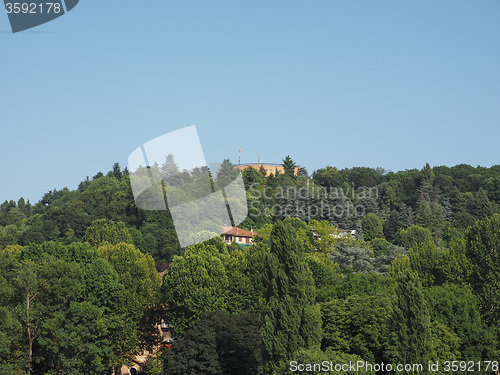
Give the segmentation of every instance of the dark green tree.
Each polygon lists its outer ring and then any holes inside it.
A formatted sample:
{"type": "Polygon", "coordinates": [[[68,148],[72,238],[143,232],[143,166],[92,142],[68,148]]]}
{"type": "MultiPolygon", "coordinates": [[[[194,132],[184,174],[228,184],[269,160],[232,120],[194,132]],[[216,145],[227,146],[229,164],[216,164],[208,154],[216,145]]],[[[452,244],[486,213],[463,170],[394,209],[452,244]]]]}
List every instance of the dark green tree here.
{"type": "Polygon", "coordinates": [[[500,338],[500,215],[494,215],[494,216],[480,220],[467,231],[466,240],[466,254],[472,265],[472,272],[470,276],[470,282],[473,288],[474,292],[478,295],[481,308],[480,309],[486,323],[496,328],[500,338]]]}
{"type": "Polygon", "coordinates": [[[244,169],[242,173],[244,183],[247,190],[251,187],[255,189],[262,187],[264,183],[264,176],[258,171],[254,168],[253,167],[249,167],[245,169],[244,169]]]}
{"type": "MultiPolygon", "coordinates": [[[[478,306],[478,297],[473,294],[470,288],[466,285],[447,284],[440,286],[434,286],[424,290],[424,294],[429,307],[429,312],[432,319],[449,327],[451,331],[459,337],[459,348],[462,358],[468,361],[476,361],[487,360],[487,358],[494,358],[497,343],[493,332],[487,328],[481,318],[478,306]]],[[[440,360],[446,360],[444,357],[440,360]]]]}
{"type": "Polygon", "coordinates": [[[420,206],[417,213],[416,220],[416,224],[427,229],[432,230],[432,211],[428,202],[428,201],[424,200],[420,205],[420,206]]]}
{"type": "MultiPolygon", "coordinates": [[[[393,312],[391,320],[391,329],[395,341],[396,351],[392,353],[397,357],[392,359],[400,363],[421,364],[425,366],[430,358],[432,348],[430,326],[430,318],[428,308],[424,296],[422,287],[417,274],[413,271],[407,269],[404,273],[400,274],[396,277],[396,281],[395,292],[393,296],[393,312]]],[[[417,372],[408,372],[412,374],[417,372]]]]}
{"type": "Polygon", "coordinates": [[[296,164],[288,154],[283,160],[283,164],[282,165],[284,169],[284,174],[288,177],[292,179],[296,179],[296,173],[295,168],[296,170],[296,164]]]}
{"type": "Polygon", "coordinates": [[[225,159],[217,172],[216,180],[216,184],[219,189],[221,189],[225,187],[235,180],[236,177],[240,174],[239,170],[234,168],[233,164],[231,163],[229,159],[225,159]]]}
{"type": "Polygon", "coordinates": [[[198,323],[192,328],[188,330],[174,342],[172,349],[167,349],[164,355],[166,373],[174,375],[196,375],[201,374],[226,375],[253,375],[258,373],[259,361],[260,339],[258,321],[258,317],[253,314],[234,315],[221,311],[204,314],[198,323]]]}
{"type": "Polygon", "coordinates": [[[227,309],[229,284],[225,263],[229,255],[223,253],[213,245],[202,243],[187,248],[183,256],[176,256],[165,274],[161,289],[164,301],[167,305],[167,314],[169,318],[169,324],[173,329],[175,335],[182,335],[196,324],[203,313],[227,309]]]}
{"type": "Polygon", "coordinates": [[[363,233],[363,237],[365,241],[369,241],[375,238],[380,237],[384,237],[383,230],[383,221],[378,216],[373,213],[369,213],[365,215],[361,221],[362,225],[363,233]]]}
{"type": "Polygon", "coordinates": [[[305,260],[303,249],[297,240],[296,232],[290,224],[278,222],[274,225],[270,238],[270,252],[267,257],[263,278],[265,302],[261,315],[261,334],[263,345],[262,354],[264,371],[270,373],[288,359],[297,349],[318,346],[321,338],[321,320],[319,306],[315,305],[315,293],[314,280],[305,260]]]}
{"type": "Polygon", "coordinates": [[[390,298],[385,295],[380,294],[376,295],[353,295],[343,299],[335,299],[321,304],[321,308],[324,333],[322,343],[323,348],[329,347],[336,351],[359,355],[363,359],[372,363],[380,363],[386,360],[385,353],[390,345],[389,341],[390,333],[390,321],[392,310],[390,298]]]}
{"type": "Polygon", "coordinates": [[[385,238],[390,242],[394,241],[395,238],[398,231],[401,227],[401,218],[399,213],[397,210],[393,210],[390,215],[386,221],[384,225],[384,229],[383,230],[385,238]]]}

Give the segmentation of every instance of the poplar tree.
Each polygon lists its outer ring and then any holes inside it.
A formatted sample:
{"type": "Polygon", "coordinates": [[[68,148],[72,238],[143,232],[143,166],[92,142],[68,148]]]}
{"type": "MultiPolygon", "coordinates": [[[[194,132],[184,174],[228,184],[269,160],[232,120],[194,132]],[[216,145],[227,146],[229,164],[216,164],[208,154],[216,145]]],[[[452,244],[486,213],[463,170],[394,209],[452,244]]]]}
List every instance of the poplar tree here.
{"type": "Polygon", "coordinates": [[[496,327],[497,334],[500,338],[500,234],[500,215],[496,215],[479,221],[467,231],[466,242],[466,255],[472,264],[472,271],[470,277],[470,282],[475,293],[479,296],[481,313],[488,324],[496,327]]]}
{"type": "Polygon", "coordinates": [[[307,265],[303,250],[297,240],[296,232],[289,223],[278,222],[274,226],[270,238],[270,252],[267,256],[263,278],[265,302],[261,317],[261,335],[263,347],[262,354],[265,373],[271,373],[287,360],[289,360],[292,354],[301,348],[319,347],[322,334],[321,329],[321,317],[318,305],[314,305],[315,297],[315,289],[312,274],[307,265]]]}
{"type": "Polygon", "coordinates": [[[430,318],[424,295],[422,286],[416,273],[411,270],[407,270],[396,277],[396,284],[394,294],[392,321],[392,329],[396,350],[395,359],[400,363],[417,364],[421,364],[426,368],[432,349],[432,344],[430,330],[430,318]]]}

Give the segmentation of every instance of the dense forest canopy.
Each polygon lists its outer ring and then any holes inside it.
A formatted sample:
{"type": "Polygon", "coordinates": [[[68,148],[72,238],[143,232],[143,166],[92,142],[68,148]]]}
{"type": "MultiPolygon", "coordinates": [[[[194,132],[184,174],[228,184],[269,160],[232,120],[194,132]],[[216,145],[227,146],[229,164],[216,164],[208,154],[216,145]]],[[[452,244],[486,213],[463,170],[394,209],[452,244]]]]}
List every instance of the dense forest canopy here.
{"type": "MultiPolygon", "coordinates": [[[[218,237],[181,249],[169,211],[141,210],[133,199],[129,171],[115,164],[110,172],[82,180],[77,190],[65,189],[48,191],[35,205],[21,198],[0,204],[0,362],[0,374],[78,374],[90,371],[104,375],[128,363],[145,348],[154,354],[141,370],[148,374],[288,374],[301,364],[365,362],[371,364],[440,364],[433,373],[492,373],[498,370],[500,346],[500,167],[441,166],[395,172],[361,167],[340,170],[329,165],[310,174],[288,156],[283,160],[284,174],[248,168],[242,172],[250,214],[239,227],[258,232],[249,248],[225,243],[218,237]],[[173,345],[162,345],[156,324],[165,320],[174,339],[173,345]]],[[[183,188],[174,194],[195,194],[200,171],[174,171],[183,188]]],[[[338,369],[303,369],[308,374],[390,373],[386,368],[338,369]]],[[[214,187],[224,188],[238,173],[227,159],[221,166],[225,177],[213,176],[214,187]]]]}

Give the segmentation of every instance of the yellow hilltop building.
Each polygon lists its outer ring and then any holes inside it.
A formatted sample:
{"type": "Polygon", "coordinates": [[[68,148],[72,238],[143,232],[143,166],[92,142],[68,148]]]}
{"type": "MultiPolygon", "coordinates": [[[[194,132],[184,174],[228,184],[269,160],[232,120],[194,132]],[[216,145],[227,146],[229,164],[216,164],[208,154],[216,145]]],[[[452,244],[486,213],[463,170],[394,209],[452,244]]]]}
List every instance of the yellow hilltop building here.
{"type": "MultiPolygon", "coordinates": [[[[244,170],[251,167],[259,171],[260,171],[262,167],[264,169],[266,173],[266,177],[272,173],[276,173],[276,171],[278,171],[280,175],[284,173],[284,169],[282,165],[283,164],[277,164],[267,163],[257,162],[259,163],[254,163],[238,164],[234,165],[234,167],[243,171],[244,170]]],[[[296,166],[294,171],[295,175],[297,175],[300,167],[296,166]]]]}

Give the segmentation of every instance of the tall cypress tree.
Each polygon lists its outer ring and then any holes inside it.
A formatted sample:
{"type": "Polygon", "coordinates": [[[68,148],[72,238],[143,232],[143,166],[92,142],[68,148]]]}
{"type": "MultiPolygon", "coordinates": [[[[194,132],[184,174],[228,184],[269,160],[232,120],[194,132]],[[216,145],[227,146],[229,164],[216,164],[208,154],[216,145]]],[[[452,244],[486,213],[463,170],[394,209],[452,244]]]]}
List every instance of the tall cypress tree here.
{"type": "Polygon", "coordinates": [[[413,271],[407,269],[404,273],[400,274],[396,277],[396,285],[394,293],[393,311],[392,318],[392,328],[395,341],[396,351],[396,358],[392,358],[400,363],[413,364],[422,364],[426,370],[432,349],[432,345],[430,331],[430,317],[423,293],[423,289],[417,274],[413,271]]]}
{"type": "Polygon", "coordinates": [[[480,311],[488,325],[495,327],[499,340],[500,338],[500,215],[497,214],[491,217],[480,220],[473,226],[468,229],[466,239],[466,254],[472,264],[472,272],[469,280],[475,292],[479,298],[481,307],[480,311]]]}
{"type": "Polygon", "coordinates": [[[315,300],[315,289],[312,274],[307,265],[303,250],[297,240],[296,232],[289,223],[278,222],[274,226],[270,238],[271,250],[267,257],[266,267],[263,276],[265,302],[261,317],[262,328],[261,333],[263,347],[262,354],[265,373],[271,373],[285,361],[290,359],[291,355],[300,348],[319,346],[321,338],[321,318],[319,306],[314,304],[315,300]]]}

